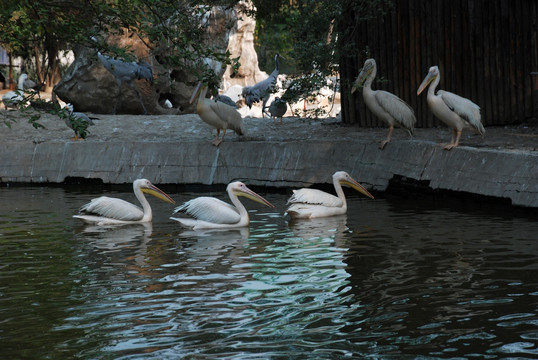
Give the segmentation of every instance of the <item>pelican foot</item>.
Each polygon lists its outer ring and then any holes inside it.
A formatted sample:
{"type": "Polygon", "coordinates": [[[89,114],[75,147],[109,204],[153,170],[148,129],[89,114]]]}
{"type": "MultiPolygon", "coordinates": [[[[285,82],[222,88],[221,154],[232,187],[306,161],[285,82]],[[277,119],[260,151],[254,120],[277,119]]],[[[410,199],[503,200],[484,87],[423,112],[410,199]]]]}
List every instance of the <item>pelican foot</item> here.
{"type": "Polygon", "coordinates": [[[444,150],[451,150],[453,148],[458,146],[457,144],[451,143],[449,144],[447,144],[444,146],[443,147],[444,150]]]}
{"type": "Polygon", "coordinates": [[[216,139],[218,140],[214,140],[212,143],[212,145],[217,147],[221,144],[222,140],[220,139],[216,139]]]}
{"type": "Polygon", "coordinates": [[[382,151],[384,149],[386,145],[391,141],[389,140],[385,140],[381,142],[379,147],[382,151]]]}

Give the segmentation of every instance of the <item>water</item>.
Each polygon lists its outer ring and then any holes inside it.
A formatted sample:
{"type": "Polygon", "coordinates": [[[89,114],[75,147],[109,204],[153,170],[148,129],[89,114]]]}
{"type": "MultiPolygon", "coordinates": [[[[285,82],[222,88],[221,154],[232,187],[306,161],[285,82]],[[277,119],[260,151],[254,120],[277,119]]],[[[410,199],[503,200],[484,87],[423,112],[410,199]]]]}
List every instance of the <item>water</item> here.
{"type": "MultiPolygon", "coordinates": [[[[108,189],[90,190],[35,187],[0,188],[0,354],[7,359],[320,359],[372,358],[376,359],[455,358],[488,359],[538,357],[538,224],[534,216],[510,215],[512,209],[488,210],[443,207],[443,203],[405,199],[369,199],[352,194],[347,216],[311,221],[289,222],[283,215],[287,194],[261,194],[278,207],[275,211],[246,200],[252,221],[250,229],[206,232],[181,231],[169,217],[174,206],[151,198],[155,216],[152,226],[133,225],[106,229],[82,225],[71,217],[81,205],[102,193],[134,201],[131,193],[108,189]]],[[[179,203],[201,194],[171,192],[172,197],[179,203]]]]}

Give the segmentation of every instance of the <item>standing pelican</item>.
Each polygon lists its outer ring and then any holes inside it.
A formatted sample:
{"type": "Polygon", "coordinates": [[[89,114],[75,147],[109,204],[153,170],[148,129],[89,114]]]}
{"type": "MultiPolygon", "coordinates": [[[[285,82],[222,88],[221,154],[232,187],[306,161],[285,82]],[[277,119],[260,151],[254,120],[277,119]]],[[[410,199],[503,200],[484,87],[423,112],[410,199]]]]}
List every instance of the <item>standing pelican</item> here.
{"type": "Polygon", "coordinates": [[[227,187],[227,191],[230,199],[234,206],[213,197],[199,197],[189,201],[180,206],[175,209],[174,213],[182,212],[194,218],[181,218],[171,217],[171,219],[178,221],[184,227],[196,230],[201,229],[234,228],[249,226],[250,221],[249,216],[247,211],[243,204],[239,201],[238,196],[243,196],[272,208],[275,207],[262,197],[251,190],[243,182],[232,182],[227,187]]]}
{"type": "Polygon", "coordinates": [[[275,62],[275,68],[269,76],[268,78],[255,84],[252,86],[245,86],[242,91],[242,95],[245,99],[247,105],[250,109],[253,103],[257,102],[262,101],[262,117],[264,116],[266,105],[268,101],[270,96],[275,90],[277,79],[279,72],[279,59],[280,55],[277,53],[274,58],[275,62]]]}
{"type": "Polygon", "coordinates": [[[387,139],[381,142],[380,147],[382,149],[391,141],[391,137],[395,126],[400,126],[407,130],[412,136],[416,120],[413,109],[405,102],[395,95],[389,92],[381,90],[372,90],[371,85],[376,75],[377,69],[375,59],[367,59],[356,80],[352,88],[351,93],[355,92],[364,82],[362,91],[365,104],[376,117],[388,124],[389,128],[387,139]]]}
{"type": "Polygon", "coordinates": [[[224,137],[228,128],[232,129],[239,135],[244,135],[245,133],[241,115],[235,108],[220,101],[211,100],[206,98],[207,86],[199,82],[189,102],[192,103],[198,94],[198,99],[196,107],[196,111],[203,121],[217,129],[216,139],[211,143],[215,146],[219,146],[224,139],[224,137]],[[222,138],[219,139],[220,130],[223,130],[222,138]]]}
{"type": "Polygon", "coordinates": [[[100,225],[128,224],[137,223],[146,223],[152,221],[152,211],[148,202],[143,193],[147,193],[171,204],[176,204],[167,194],[155,186],[148,179],[136,179],[133,184],[134,193],[136,197],[142,205],[142,209],[139,207],[121,199],[103,196],[94,199],[80,208],[80,215],[75,215],[72,217],[80,219],[88,223],[100,225]]]}
{"type": "Polygon", "coordinates": [[[304,188],[297,190],[293,190],[293,194],[288,201],[289,207],[286,212],[293,218],[315,218],[339,215],[347,213],[347,204],[342,185],[350,186],[364,195],[373,199],[374,197],[361,185],[356,181],[347,173],[343,171],[338,171],[333,174],[333,183],[338,197],[319,190],[304,188]]]}
{"type": "Polygon", "coordinates": [[[428,106],[434,115],[448,126],[453,129],[453,135],[450,143],[445,145],[444,149],[449,150],[458,146],[461,135],[464,128],[469,128],[473,129],[481,135],[484,135],[485,131],[481,121],[480,107],[469,100],[447,91],[439,90],[436,95],[435,90],[440,81],[440,72],[438,66],[432,66],[417,91],[417,96],[421,93],[428,84],[430,84],[427,95],[427,102],[428,106]]]}

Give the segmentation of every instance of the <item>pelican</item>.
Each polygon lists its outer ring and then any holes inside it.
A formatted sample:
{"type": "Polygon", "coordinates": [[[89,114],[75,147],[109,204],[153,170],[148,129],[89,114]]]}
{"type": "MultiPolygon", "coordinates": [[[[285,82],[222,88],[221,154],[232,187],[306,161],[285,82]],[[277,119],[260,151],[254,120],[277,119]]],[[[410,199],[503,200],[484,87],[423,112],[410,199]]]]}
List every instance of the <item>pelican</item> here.
{"type": "Polygon", "coordinates": [[[203,121],[217,129],[216,139],[211,143],[215,146],[219,146],[224,139],[224,137],[228,128],[232,129],[239,135],[244,135],[245,133],[241,115],[235,108],[220,101],[216,101],[205,98],[208,89],[206,85],[199,82],[190,100],[190,103],[194,102],[197,95],[199,95],[196,107],[196,111],[203,121]],[[222,138],[219,138],[220,130],[223,130],[222,138]]]}
{"type": "Polygon", "coordinates": [[[427,95],[427,102],[428,106],[434,115],[453,130],[452,138],[450,143],[445,145],[444,149],[449,150],[458,146],[461,135],[464,128],[470,128],[482,135],[486,132],[481,122],[480,107],[469,100],[447,91],[439,90],[435,95],[435,90],[440,81],[440,72],[438,66],[432,66],[417,91],[417,96],[430,84],[427,95]]]}
{"type": "Polygon", "coordinates": [[[354,93],[363,83],[364,85],[362,90],[364,102],[372,113],[378,118],[388,124],[389,130],[387,138],[380,143],[380,149],[384,149],[387,143],[391,142],[391,137],[395,126],[403,127],[412,136],[416,120],[413,109],[405,102],[395,95],[389,92],[381,90],[372,90],[371,85],[376,76],[377,68],[376,63],[374,59],[367,59],[356,80],[350,93],[354,93]]]}
{"type": "Polygon", "coordinates": [[[275,97],[275,98],[272,102],[269,107],[269,111],[271,115],[271,117],[273,117],[274,124],[276,124],[276,118],[280,118],[280,124],[282,124],[282,118],[286,112],[287,110],[287,102],[279,97],[275,97]]]}
{"type": "Polygon", "coordinates": [[[227,185],[227,191],[230,199],[234,206],[213,197],[199,197],[189,201],[178,207],[174,211],[174,213],[182,212],[193,217],[191,218],[181,218],[171,217],[171,219],[179,222],[183,227],[195,230],[202,229],[217,229],[245,227],[249,225],[250,221],[248,213],[243,204],[239,201],[238,197],[243,196],[272,208],[275,207],[265,199],[251,190],[243,182],[233,182],[227,185]]]}
{"type": "Polygon", "coordinates": [[[72,217],[80,219],[87,223],[99,225],[133,224],[134,223],[147,223],[152,221],[152,211],[148,202],[143,193],[150,194],[168,203],[175,204],[175,201],[170,198],[167,194],[155,186],[148,179],[136,179],[133,184],[134,194],[142,206],[142,208],[121,199],[103,196],[94,199],[80,208],[80,215],[75,215],[72,217]]]}
{"type": "Polygon", "coordinates": [[[266,105],[268,101],[270,96],[275,90],[277,79],[279,72],[279,59],[281,56],[277,53],[274,58],[275,62],[275,68],[269,76],[268,78],[257,83],[252,86],[245,86],[242,91],[242,95],[245,99],[247,105],[250,109],[253,103],[257,102],[262,101],[262,117],[264,116],[266,105]]]}
{"type": "Polygon", "coordinates": [[[339,171],[334,173],[332,177],[337,196],[329,194],[320,190],[304,188],[297,190],[293,190],[293,194],[286,204],[291,204],[286,211],[292,219],[306,219],[341,215],[347,213],[347,204],[342,185],[350,186],[364,195],[372,199],[375,199],[365,188],[356,181],[345,171],[339,171]]]}
{"type": "Polygon", "coordinates": [[[6,109],[9,107],[16,108],[24,99],[24,91],[27,89],[36,87],[36,83],[29,79],[27,74],[24,73],[19,76],[17,90],[15,91],[10,91],[6,93],[2,96],[2,101],[6,109]]]}

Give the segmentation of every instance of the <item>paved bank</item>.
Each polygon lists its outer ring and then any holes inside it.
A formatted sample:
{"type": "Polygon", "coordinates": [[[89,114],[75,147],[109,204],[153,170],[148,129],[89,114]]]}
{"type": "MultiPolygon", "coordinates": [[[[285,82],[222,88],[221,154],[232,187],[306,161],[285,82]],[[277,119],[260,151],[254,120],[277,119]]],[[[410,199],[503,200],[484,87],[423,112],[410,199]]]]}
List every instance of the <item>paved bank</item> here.
{"type": "Polygon", "coordinates": [[[10,128],[0,125],[0,181],[4,183],[14,182],[33,183],[61,183],[70,178],[100,179],[105,183],[129,183],[137,178],[144,177],[161,184],[225,184],[234,179],[243,179],[251,184],[281,187],[295,187],[318,183],[328,183],[333,172],[337,170],[345,170],[370,189],[385,191],[393,179],[418,183],[424,188],[454,191],[510,199],[513,205],[538,208],[538,128],[530,126],[487,128],[485,138],[465,133],[460,147],[449,151],[443,150],[437,143],[450,140],[450,131],[446,128],[432,129],[416,129],[415,139],[409,139],[402,130],[396,130],[392,141],[382,152],[377,145],[386,135],[387,129],[371,129],[343,126],[336,121],[321,121],[292,118],[285,119],[283,125],[273,125],[272,120],[245,118],[248,135],[241,139],[231,131],[218,149],[210,145],[216,133],[195,115],[173,116],[156,116],[98,115],[99,119],[86,141],[70,141],[73,134],[58,118],[44,116],[40,121],[47,129],[35,130],[22,118],[10,128]]]}

